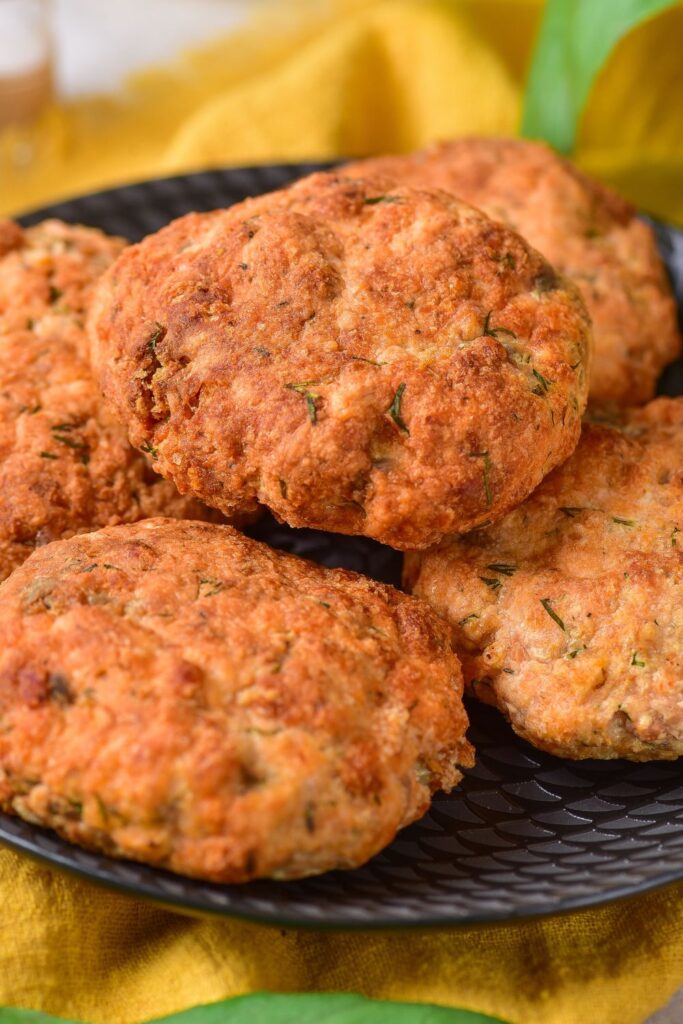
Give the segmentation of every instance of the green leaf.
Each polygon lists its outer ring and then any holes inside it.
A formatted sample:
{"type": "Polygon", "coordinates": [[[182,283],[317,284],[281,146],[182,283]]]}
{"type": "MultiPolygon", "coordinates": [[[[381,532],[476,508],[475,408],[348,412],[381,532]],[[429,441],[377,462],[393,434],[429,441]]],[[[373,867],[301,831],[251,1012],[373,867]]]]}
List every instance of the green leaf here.
{"type": "MultiPolygon", "coordinates": [[[[399,1003],[369,1000],[356,994],[284,994],[258,993],[193,1008],[164,1018],[155,1018],[154,1024],[252,1024],[259,1020],[271,1024],[504,1024],[500,1019],[470,1011],[436,1006],[429,1004],[399,1003]]],[[[0,1009],[0,1024],[75,1024],[40,1012],[15,1009],[0,1009]]]]}
{"type": "Polygon", "coordinates": [[[369,1000],[356,994],[307,994],[285,995],[260,993],[192,1009],[163,1019],[163,1024],[251,1024],[255,1021],[266,1021],[270,1024],[502,1024],[497,1019],[477,1013],[426,1004],[399,1003],[369,1000]]]}
{"type": "Polygon", "coordinates": [[[71,1020],[67,1020],[63,1018],[57,1018],[39,1011],[11,1008],[0,1008],[0,1024],[53,1024],[54,1021],[58,1024],[76,1024],[71,1020]]]}
{"type": "MultiPolygon", "coordinates": [[[[596,77],[617,43],[635,27],[675,4],[677,0],[547,0],[527,83],[521,131],[524,136],[544,139],[564,153],[570,153],[574,147],[579,120],[596,77]]],[[[642,88],[642,83],[634,82],[634,90],[642,88]]]]}

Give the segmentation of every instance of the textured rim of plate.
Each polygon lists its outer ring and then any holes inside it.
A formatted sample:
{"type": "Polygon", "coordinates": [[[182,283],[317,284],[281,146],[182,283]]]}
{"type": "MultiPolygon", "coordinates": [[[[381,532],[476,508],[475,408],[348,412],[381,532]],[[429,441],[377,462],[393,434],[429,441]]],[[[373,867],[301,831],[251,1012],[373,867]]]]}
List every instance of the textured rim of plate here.
{"type": "MultiPolygon", "coordinates": [[[[382,919],[359,915],[335,914],[326,910],[319,915],[273,910],[273,898],[231,901],[229,895],[247,887],[206,883],[128,861],[110,858],[76,847],[47,830],[0,812],[0,844],[37,862],[59,870],[102,888],[135,898],[141,898],[162,908],[192,916],[228,917],[263,925],[300,929],[344,931],[382,931],[448,929],[458,929],[542,919],[601,907],[615,902],[627,900],[680,883],[683,879],[683,867],[636,885],[621,885],[600,896],[574,897],[541,907],[525,907],[453,917],[430,914],[388,915],[382,919]],[[125,879],[127,874],[136,874],[140,867],[164,877],[169,887],[168,893],[159,892],[158,884],[125,879]],[[213,899],[205,893],[207,885],[218,891],[213,899]],[[196,884],[202,889],[202,896],[191,895],[196,884]],[[100,864],[103,859],[113,863],[112,869],[100,864]],[[77,864],[74,858],[74,848],[79,855],[77,864]]],[[[284,881],[276,884],[286,887],[293,883],[284,881]]]]}
{"type": "MultiPolygon", "coordinates": [[[[0,812],[0,842],[21,853],[99,885],[185,913],[231,916],[265,924],[334,929],[379,929],[441,927],[455,928],[541,917],[595,907],[665,887],[683,879],[683,854],[678,867],[667,871],[647,870],[637,883],[626,882],[549,901],[544,899],[462,914],[448,909],[446,896],[438,911],[406,903],[384,907],[380,901],[371,899],[371,906],[354,907],[345,902],[344,883],[358,872],[336,872],[292,882],[263,881],[237,886],[217,885],[177,875],[161,869],[88,851],[67,842],[51,831],[0,812]],[[316,882],[331,883],[339,885],[339,899],[333,906],[318,906],[316,882]],[[300,886],[310,891],[302,901],[285,898],[300,886]]],[[[227,168],[130,184],[67,199],[28,212],[18,219],[27,226],[52,215],[73,222],[100,224],[124,215],[135,222],[142,235],[164,223],[157,215],[181,196],[192,201],[185,209],[212,209],[216,192],[226,189],[252,196],[281,186],[306,173],[335,166],[331,164],[310,163],[227,168]],[[214,199],[208,206],[207,195],[214,199]]],[[[683,307],[683,231],[654,223],[663,252],[682,265],[675,284],[680,311],[683,307]]],[[[669,393],[683,393],[683,364],[681,360],[665,374],[669,393]]],[[[514,745],[523,743],[509,733],[508,742],[514,745]]],[[[379,879],[374,883],[379,891],[383,883],[379,879]]],[[[661,860],[665,861],[667,850],[662,849],[661,860]]]]}

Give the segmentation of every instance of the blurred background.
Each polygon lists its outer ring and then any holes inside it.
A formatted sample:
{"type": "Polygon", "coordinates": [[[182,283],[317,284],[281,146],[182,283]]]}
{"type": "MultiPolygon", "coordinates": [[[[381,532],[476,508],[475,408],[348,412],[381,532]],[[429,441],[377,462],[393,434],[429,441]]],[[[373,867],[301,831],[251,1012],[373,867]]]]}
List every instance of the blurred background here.
{"type": "Polygon", "coordinates": [[[341,157],[412,149],[438,138],[474,133],[552,136],[555,116],[561,121],[567,90],[580,85],[581,63],[592,56],[599,65],[568,148],[579,164],[653,214],[683,223],[683,5],[659,0],[453,0],[115,0],[0,0],[0,213],[16,214],[57,198],[148,177],[229,164],[341,157]],[[528,116],[530,71],[536,61],[536,102],[548,107],[541,119],[528,116]],[[643,20],[629,26],[634,7],[642,9],[643,20]],[[545,64],[538,56],[545,18],[545,64]],[[613,46],[600,45],[616,24],[613,46]]]}

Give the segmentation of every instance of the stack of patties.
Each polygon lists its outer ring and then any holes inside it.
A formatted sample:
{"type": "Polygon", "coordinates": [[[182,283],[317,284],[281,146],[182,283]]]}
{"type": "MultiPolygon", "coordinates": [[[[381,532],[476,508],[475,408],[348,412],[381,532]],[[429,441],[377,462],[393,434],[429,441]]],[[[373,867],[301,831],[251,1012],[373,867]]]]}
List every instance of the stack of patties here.
{"type": "Polygon", "coordinates": [[[446,188],[518,230],[579,287],[593,322],[595,347],[589,397],[592,408],[573,457],[549,475],[529,499],[492,526],[446,539],[430,552],[408,555],[404,582],[451,623],[469,692],[501,709],[518,733],[542,749],[570,758],[674,759],[683,754],[683,561],[678,533],[683,527],[683,399],[661,399],[635,409],[653,397],[658,375],[681,351],[675,304],[651,229],[623,201],[541,144],[512,140],[474,138],[445,143],[414,154],[371,159],[343,168],[350,175],[381,174],[392,182],[446,188]]]}
{"type": "MultiPolygon", "coordinates": [[[[471,762],[459,656],[473,690],[492,700],[499,674],[522,673],[535,656],[522,627],[508,651],[507,588],[533,579],[524,552],[550,551],[529,509],[573,466],[590,462],[579,439],[590,379],[591,324],[579,291],[516,232],[427,181],[404,183],[343,173],[316,174],[291,187],[214,213],[188,215],[122,253],[97,286],[88,315],[92,362],[110,414],[167,481],[176,502],[197,500],[230,517],[250,516],[262,504],[284,523],[366,536],[408,552],[418,598],[349,572],[322,568],[248,539],[229,526],[158,518],[100,529],[101,519],[69,530],[77,535],[37,550],[0,589],[0,630],[9,640],[0,656],[0,797],[4,806],[81,844],[217,881],[295,877],[363,863],[428,808],[432,792],[453,787],[471,762]],[[498,532],[509,529],[511,550],[492,553],[498,532]],[[450,585],[473,605],[465,610],[451,598],[450,585]]],[[[565,590],[541,580],[540,610],[559,636],[550,639],[550,667],[564,655],[573,680],[585,679],[588,650],[601,639],[606,605],[595,606],[592,634],[564,602],[565,590]]],[[[560,548],[561,527],[599,531],[586,540],[586,566],[613,519],[612,557],[642,513],[617,506],[617,483],[608,488],[611,501],[578,495],[572,494],[548,527],[560,548]]],[[[675,487],[669,428],[657,436],[658,457],[642,455],[653,431],[640,436],[638,453],[611,443],[661,416],[625,416],[627,434],[604,427],[612,460],[631,458],[675,487]]],[[[632,644],[642,694],[653,690],[651,648],[639,634],[632,644]]],[[[658,726],[637,744],[613,746],[617,753],[674,750],[658,726]]],[[[615,731],[623,738],[644,708],[626,694],[615,731]]],[[[627,573],[654,556],[644,531],[627,573]]],[[[648,254],[664,311],[670,304],[653,250],[648,254]]],[[[665,695],[651,706],[652,723],[674,706],[665,695]]],[[[568,742],[563,734],[556,749],[604,752],[568,742]]],[[[92,445],[51,422],[61,437],[92,445]]],[[[659,350],[672,356],[675,334],[659,350]]]]}

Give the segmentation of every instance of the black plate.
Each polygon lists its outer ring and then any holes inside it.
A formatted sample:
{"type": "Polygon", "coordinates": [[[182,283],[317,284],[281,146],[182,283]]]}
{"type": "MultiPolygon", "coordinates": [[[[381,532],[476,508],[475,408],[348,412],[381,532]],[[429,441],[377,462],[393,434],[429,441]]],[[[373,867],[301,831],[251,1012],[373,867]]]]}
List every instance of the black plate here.
{"type": "MultiPolygon", "coordinates": [[[[570,762],[539,752],[515,736],[497,712],[473,704],[471,736],[478,753],[477,764],[452,796],[437,796],[427,817],[402,832],[395,841],[362,869],[294,882],[261,882],[232,887],[194,881],[153,868],[80,850],[45,830],[0,814],[0,839],[9,846],[106,885],[186,911],[219,913],[293,925],[385,927],[400,925],[463,925],[566,911],[641,892],[683,878],[683,766],[676,763],[570,762]]],[[[34,212],[23,219],[27,225],[48,215],[96,226],[135,240],[189,210],[208,210],[278,187],[314,168],[300,165],[234,169],[154,181],[86,196],[34,212]]],[[[350,567],[394,584],[399,581],[400,555],[371,541],[283,527],[268,518],[250,532],[264,541],[329,565],[350,567]]],[[[683,307],[683,231],[656,224],[662,252],[672,273],[680,303],[683,307]]],[[[661,388],[667,393],[683,393],[683,372],[680,364],[667,372],[661,388]]]]}

